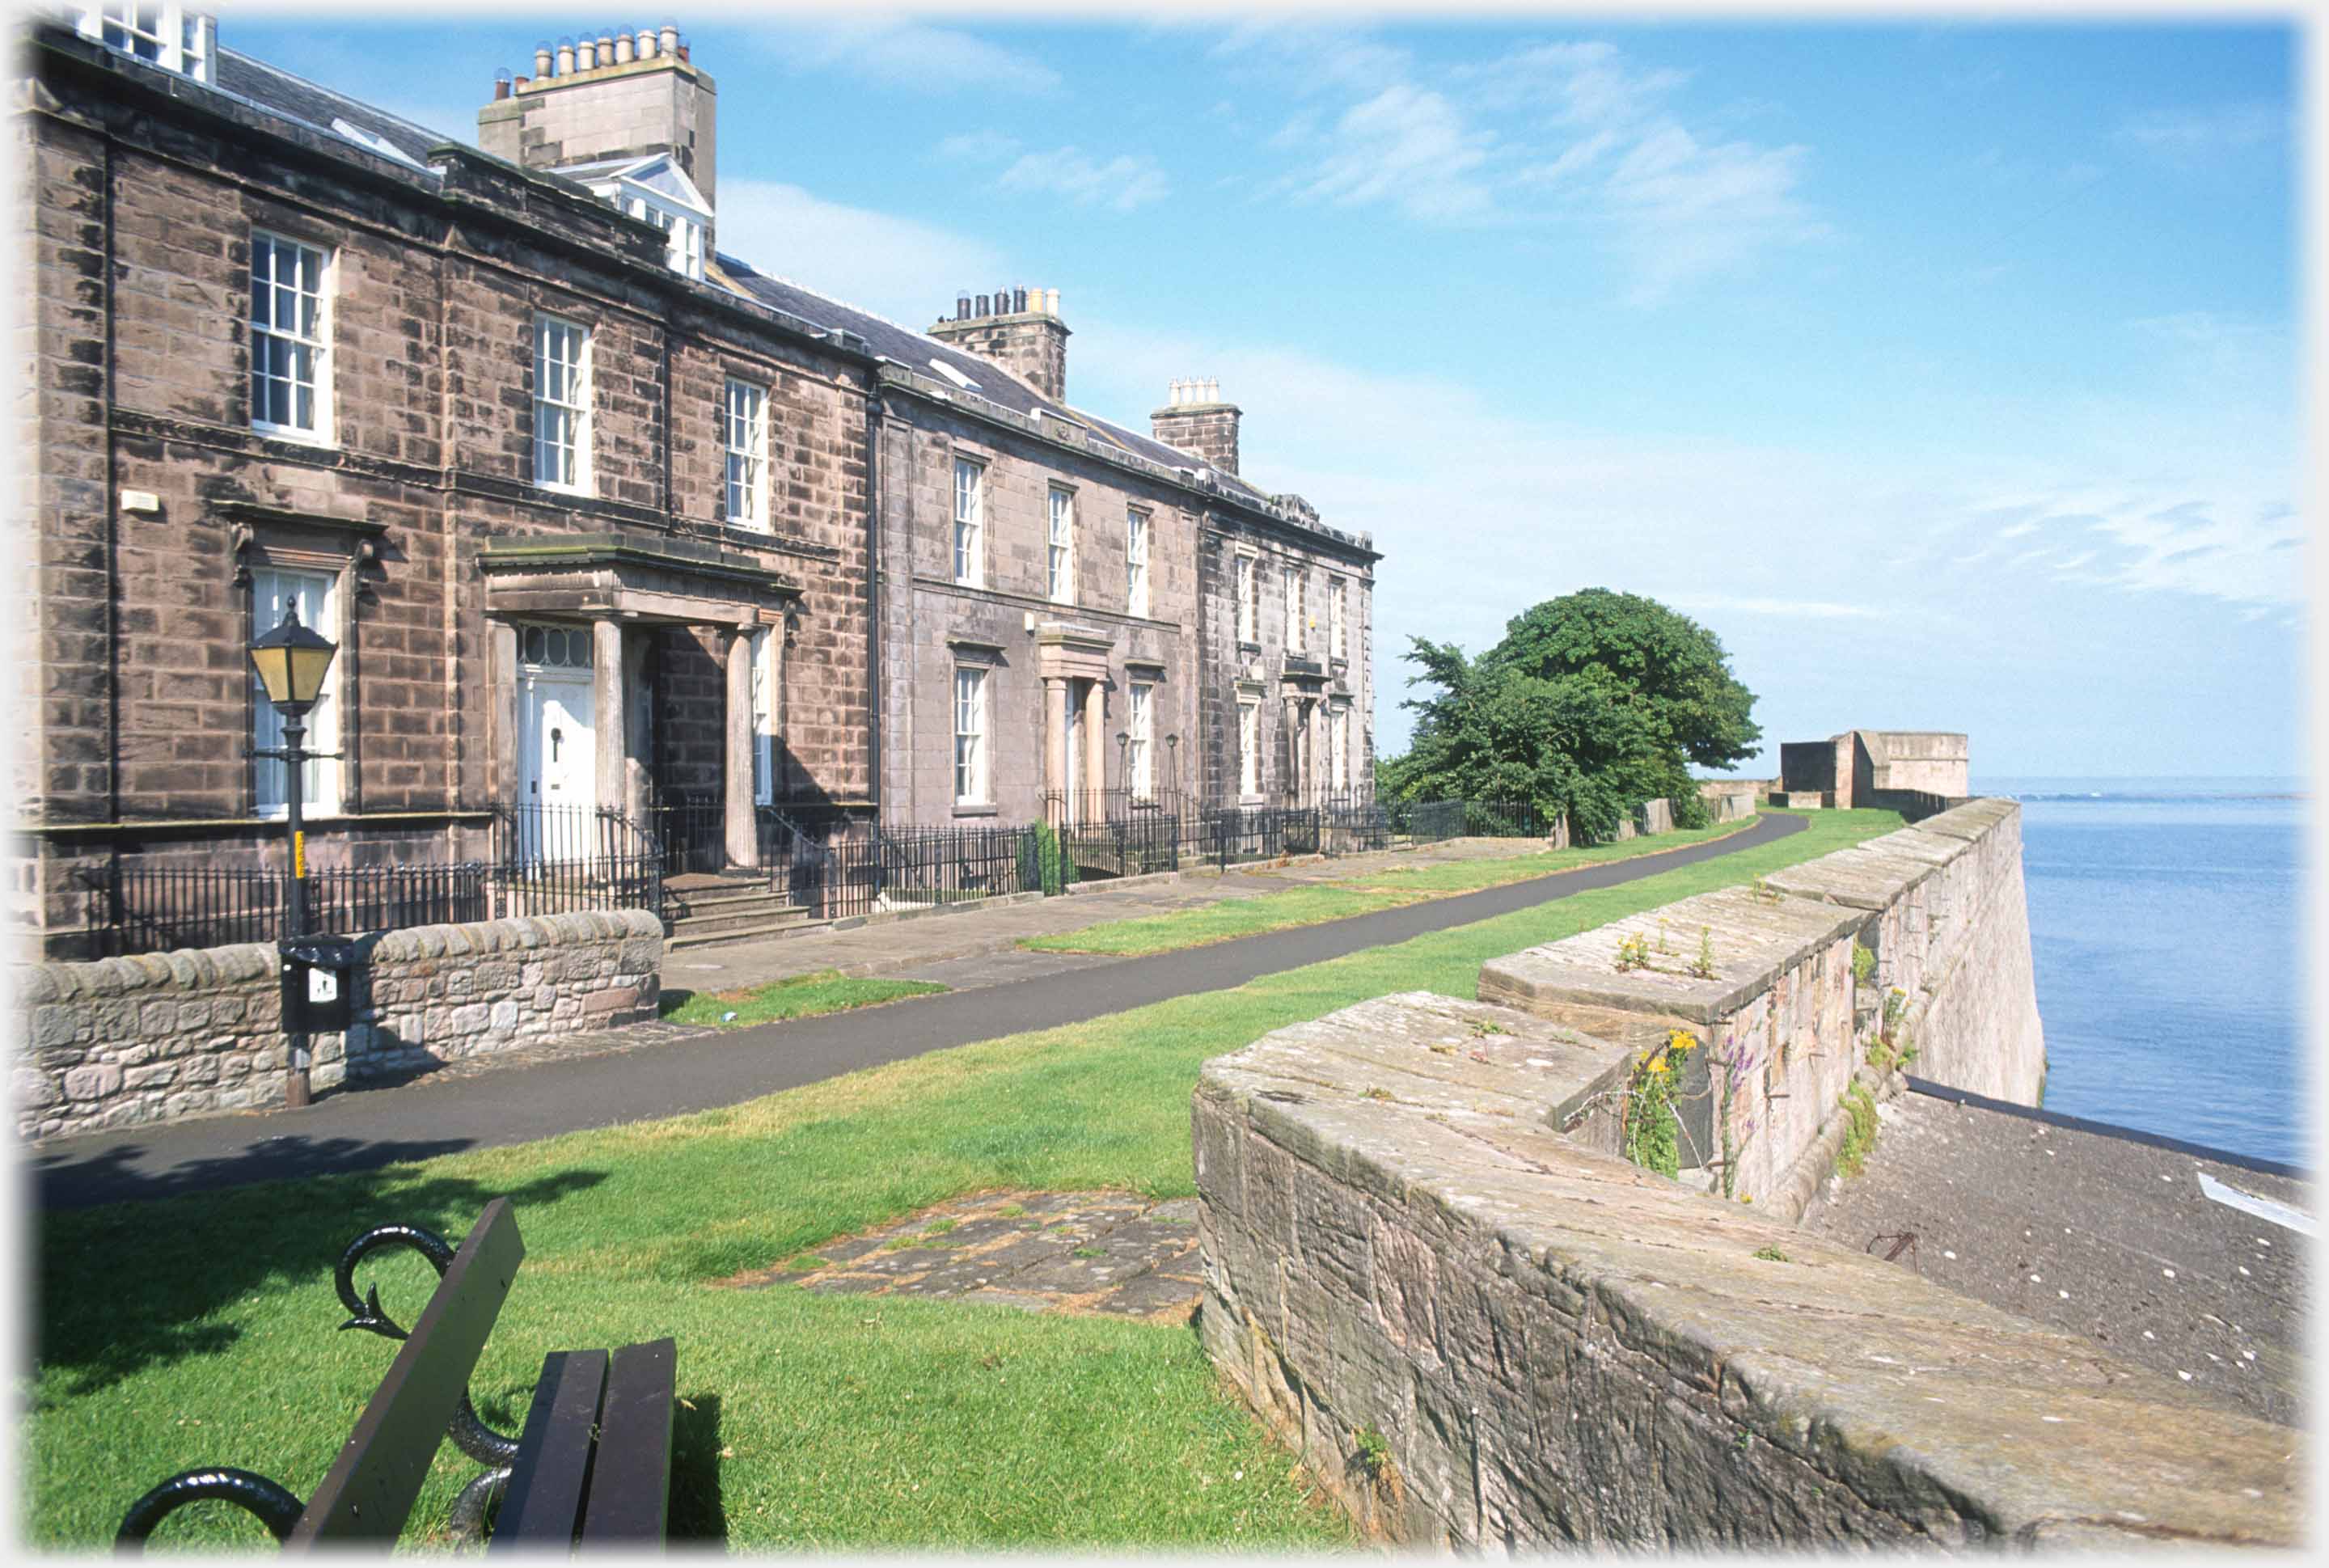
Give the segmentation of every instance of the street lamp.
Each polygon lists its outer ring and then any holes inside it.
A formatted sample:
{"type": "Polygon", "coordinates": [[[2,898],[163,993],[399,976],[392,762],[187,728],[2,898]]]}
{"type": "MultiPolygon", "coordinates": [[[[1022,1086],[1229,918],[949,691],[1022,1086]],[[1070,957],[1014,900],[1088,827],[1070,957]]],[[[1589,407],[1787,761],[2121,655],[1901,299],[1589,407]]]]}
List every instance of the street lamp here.
{"type": "Polygon", "coordinates": [[[1180,737],[1174,732],[1168,733],[1164,739],[1168,748],[1168,756],[1171,760],[1174,780],[1174,792],[1176,798],[1182,793],[1182,781],[1177,760],[1177,748],[1180,737]]]}
{"type": "Polygon", "coordinates": [[[1128,801],[1132,796],[1132,782],[1128,770],[1128,742],[1130,738],[1128,731],[1118,731],[1115,737],[1119,748],[1119,780],[1128,801]]]}
{"type": "MultiPolygon", "coordinates": [[[[304,763],[329,754],[306,751],[305,718],[319,699],[325,679],[337,649],[335,643],[299,623],[296,605],[288,605],[283,621],[249,644],[248,654],[270,704],[282,717],[285,745],[278,749],[254,749],[252,756],[283,761],[287,770],[286,801],[291,870],[286,926],[278,946],[307,935],[307,890],[302,806],[304,763]]],[[[308,1036],[304,1031],[289,1032],[285,1104],[296,1109],[310,1103],[308,1036]]]]}

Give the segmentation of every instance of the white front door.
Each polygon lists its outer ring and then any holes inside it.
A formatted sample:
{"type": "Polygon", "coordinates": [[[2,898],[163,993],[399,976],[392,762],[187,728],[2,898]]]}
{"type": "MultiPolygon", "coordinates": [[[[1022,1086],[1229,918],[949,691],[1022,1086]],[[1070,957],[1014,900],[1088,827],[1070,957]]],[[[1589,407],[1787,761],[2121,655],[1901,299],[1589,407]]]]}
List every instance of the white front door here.
{"type": "Polygon", "coordinates": [[[531,670],[521,676],[520,803],[523,816],[534,822],[533,836],[541,855],[559,859],[589,857],[595,841],[596,773],[593,685],[589,676],[531,670]]]}

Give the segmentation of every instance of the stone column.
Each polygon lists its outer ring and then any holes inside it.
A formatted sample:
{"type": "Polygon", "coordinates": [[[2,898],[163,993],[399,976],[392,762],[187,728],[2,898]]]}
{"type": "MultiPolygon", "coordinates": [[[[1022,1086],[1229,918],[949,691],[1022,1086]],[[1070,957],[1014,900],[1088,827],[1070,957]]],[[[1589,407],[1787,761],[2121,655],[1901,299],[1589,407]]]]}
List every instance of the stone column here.
{"type": "Polygon", "coordinates": [[[747,626],[724,630],[726,673],[726,740],[723,789],[726,859],[732,866],[755,867],[759,862],[752,781],[751,628],[747,626]]]}
{"type": "Polygon", "coordinates": [[[646,792],[650,761],[648,743],[653,715],[646,712],[653,698],[645,685],[645,668],[651,638],[624,636],[623,682],[625,699],[625,786],[619,809],[635,819],[640,818],[646,792]],[[634,726],[631,722],[633,707],[641,709],[642,723],[634,726]]]}
{"type": "MultiPolygon", "coordinates": [[[[1083,761],[1083,788],[1088,802],[1099,802],[1107,784],[1106,756],[1108,742],[1104,715],[1104,682],[1096,678],[1087,682],[1084,694],[1083,719],[1085,751],[1083,761]]],[[[1087,811],[1095,821],[1104,817],[1105,810],[1087,811]]]]}
{"type": "MultiPolygon", "coordinates": [[[[1044,676],[1043,680],[1045,704],[1044,758],[1044,789],[1058,793],[1062,799],[1068,786],[1068,682],[1064,676],[1044,676]]],[[[1049,813],[1055,827],[1065,822],[1064,809],[1054,809],[1049,813]]]]}
{"type": "Polygon", "coordinates": [[[595,746],[595,792],[599,808],[628,815],[628,755],[625,675],[625,636],[622,623],[609,616],[592,622],[592,658],[595,746]]]}

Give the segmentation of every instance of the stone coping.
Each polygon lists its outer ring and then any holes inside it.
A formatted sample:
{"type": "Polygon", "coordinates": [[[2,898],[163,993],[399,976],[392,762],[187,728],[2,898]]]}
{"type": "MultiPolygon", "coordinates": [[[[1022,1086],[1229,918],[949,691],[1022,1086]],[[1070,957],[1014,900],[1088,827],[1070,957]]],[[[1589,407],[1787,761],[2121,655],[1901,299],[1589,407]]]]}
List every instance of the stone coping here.
{"type": "MultiPolygon", "coordinates": [[[[2066,1336],[1936,1286],[1909,1270],[1644,1171],[1547,1126],[1589,1082],[1597,1043],[1504,1008],[1414,995],[1380,999],[1276,1032],[1202,1068],[1199,1115],[1218,1114],[1291,1157],[1295,1182],[1306,1167],[1354,1191],[1384,1226],[1424,1224],[1455,1237],[1442,1271],[1472,1258],[1566,1321],[1601,1320],[1620,1346],[1671,1380],[1674,1417],[1737,1431],[1736,1445],[1771,1444],[1779,1463],[1847,1493],[1930,1541],[2128,1546],[2167,1544],[2294,1544],[2305,1536],[2306,1440],[2287,1429],[2226,1412],[2178,1384],[2066,1336]]],[[[1303,1201],[1260,1186],[1270,1167],[1240,1155],[1232,1170],[1200,1168],[1200,1187],[1219,1227],[1303,1201]]],[[[1725,1539],[1725,1519],[1708,1517],[1708,1540],[1725,1539]]],[[[1442,1365],[1430,1345],[1401,1352],[1442,1365]]]]}
{"type": "MultiPolygon", "coordinates": [[[[18,966],[14,976],[19,1005],[35,1005],[169,987],[193,989],[253,981],[274,976],[278,959],[273,943],[246,943],[81,962],[42,962],[18,966]]],[[[579,912],[459,924],[404,928],[365,939],[372,964],[535,949],[664,935],[660,917],[644,910],[579,912]]]]}

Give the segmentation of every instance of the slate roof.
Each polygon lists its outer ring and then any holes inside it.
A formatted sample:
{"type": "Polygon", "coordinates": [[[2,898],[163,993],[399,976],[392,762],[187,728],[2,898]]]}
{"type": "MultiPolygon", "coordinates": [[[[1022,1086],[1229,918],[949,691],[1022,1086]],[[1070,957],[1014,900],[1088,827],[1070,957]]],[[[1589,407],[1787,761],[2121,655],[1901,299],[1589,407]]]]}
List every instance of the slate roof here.
{"type": "MultiPolygon", "coordinates": [[[[215,53],[214,86],[258,107],[297,121],[323,133],[334,135],[333,119],[341,119],[382,139],[425,169],[428,149],[461,139],[433,131],[230,49],[219,48],[215,53]]],[[[350,146],[363,144],[341,137],[350,146]]]]}
{"type": "MultiPolygon", "coordinates": [[[[865,339],[872,352],[914,370],[926,371],[933,359],[944,362],[977,384],[978,394],[1011,411],[1032,418],[1045,411],[1070,420],[1127,451],[1172,469],[1192,469],[1203,466],[1196,457],[1042,395],[992,362],[954,348],[927,335],[827,298],[789,281],[763,273],[739,259],[721,252],[716,259],[721,269],[750,296],[786,313],[826,328],[841,328],[865,339]]],[[[1217,475],[1223,487],[1255,499],[1266,499],[1265,494],[1231,475],[1217,475]]]]}

